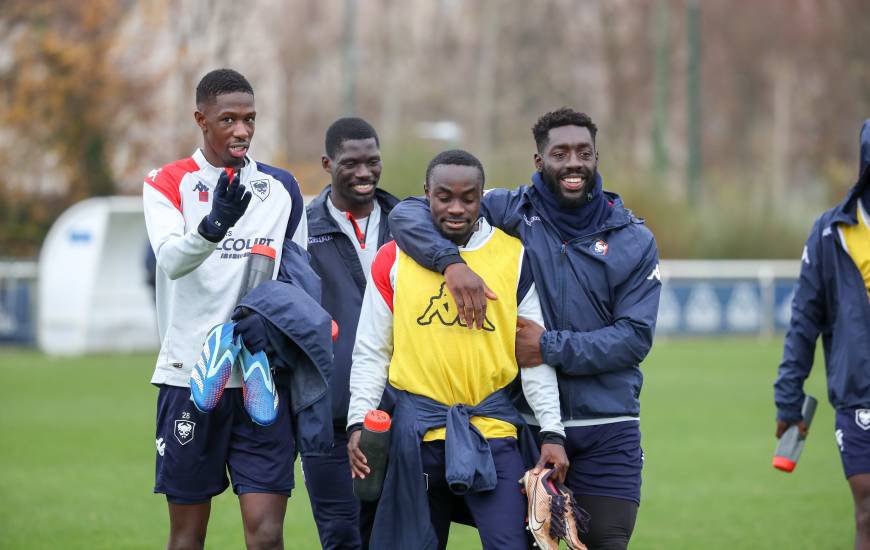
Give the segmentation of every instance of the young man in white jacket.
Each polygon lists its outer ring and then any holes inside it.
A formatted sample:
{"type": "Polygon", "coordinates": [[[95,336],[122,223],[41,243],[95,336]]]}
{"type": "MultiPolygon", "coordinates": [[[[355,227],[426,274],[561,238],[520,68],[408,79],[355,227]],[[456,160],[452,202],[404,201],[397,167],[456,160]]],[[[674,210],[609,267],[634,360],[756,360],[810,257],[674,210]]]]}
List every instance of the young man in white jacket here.
{"type": "MultiPolygon", "coordinates": [[[[248,547],[281,548],[286,501],[294,485],[293,473],[294,441],[287,389],[277,389],[283,404],[274,425],[257,427],[243,410],[240,373],[234,371],[217,409],[205,415],[196,409],[190,399],[189,377],[210,328],[228,320],[238,300],[249,249],[256,244],[270,245],[277,250],[276,267],[281,265],[281,252],[286,239],[304,248],[308,237],[300,186],[289,172],[253,161],[247,154],[254,133],[256,114],[252,87],[242,75],[226,68],[207,73],[197,86],[195,120],[203,135],[203,146],[188,157],[152,171],[144,182],[143,193],[146,227],[157,261],[156,286],[157,315],[161,346],[151,382],[159,388],[157,408],[155,492],[166,494],[170,519],[169,548],[201,548],[204,544],[212,497],[224,491],[229,484],[226,473],[229,468],[234,492],[238,493],[248,547]]],[[[237,324],[246,344],[256,341],[256,316],[237,324]]]]}

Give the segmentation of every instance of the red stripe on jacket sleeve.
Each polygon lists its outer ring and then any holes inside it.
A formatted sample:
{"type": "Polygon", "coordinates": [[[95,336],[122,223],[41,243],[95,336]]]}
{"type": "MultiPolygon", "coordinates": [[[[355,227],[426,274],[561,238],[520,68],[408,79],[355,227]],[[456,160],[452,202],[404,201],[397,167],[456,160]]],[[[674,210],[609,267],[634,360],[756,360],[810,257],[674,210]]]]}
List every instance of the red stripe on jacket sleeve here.
{"type": "Polygon", "coordinates": [[[165,166],[161,169],[152,171],[145,179],[145,183],[164,195],[180,212],[181,206],[180,183],[185,174],[198,170],[199,168],[193,158],[186,158],[165,166]]]}
{"type": "Polygon", "coordinates": [[[395,262],[396,258],[396,241],[390,241],[381,247],[378,251],[371,268],[371,273],[373,282],[391,311],[393,311],[393,300],[394,290],[390,280],[390,273],[395,262]]]}

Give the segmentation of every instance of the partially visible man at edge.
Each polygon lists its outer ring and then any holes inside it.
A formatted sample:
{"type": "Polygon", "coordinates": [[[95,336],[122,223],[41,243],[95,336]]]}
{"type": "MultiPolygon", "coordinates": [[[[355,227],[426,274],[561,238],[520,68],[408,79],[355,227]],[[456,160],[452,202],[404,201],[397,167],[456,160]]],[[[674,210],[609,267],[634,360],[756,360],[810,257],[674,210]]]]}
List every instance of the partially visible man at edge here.
{"type": "Polygon", "coordinates": [[[335,443],[330,456],[302,460],[306,484],[322,547],[326,550],[367,548],[374,512],[374,504],[360,503],[353,493],[346,444],[346,433],[351,359],[367,277],[377,250],[391,238],[387,216],[398,200],[387,192],[377,188],[382,168],[378,134],[364,119],[350,117],[336,120],[326,131],[322,168],[331,176],[331,182],[307,207],[309,239],[308,244],[312,267],[322,279],[322,304],[339,326],[329,386],[332,398],[334,438],[335,443]]]}
{"type": "MultiPolygon", "coordinates": [[[[544,114],[532,128],[537,147],[531,184],[513,190],[493,189],[484,196],[482,212],[490,223],[521,239],[528,253],[548,330],[528,320],[518,325],[516,356],[521,368],[547,362],[558,371],[562,418],[566,431],[566,449],[570,463],[566,483],[591,518],[590,532],[580,537],[590,550],[627,548],[633,530],[639,505],[643,459],[639,422],[642,375],[639,365],[652,347],[661,286],[656,242],[650,230],[626,208],[618,195],[605,191],[598,171],[597,128],[588,115],[566,108],[544,114]]],[[[389,220],[398,245],[420,264],[445,275],[447,285],[468,327],[482,328],[488,299],[499,299],[475,273],[464,264],[455,244],[440,236],[426,216],[428,207],[423,199],[413,197],[395,206],[389,220]]]]}
{"type": "Polygon", "coordinates": [[[818,337],[822,335],[829,401],[835,409],[835,435],[845,476],[852,492],[856,530],[855,550],[870,550],[870,352],[870,199],[870,118],[864,122],[860,134],[860,160],[858,180],[841,203],[821,214],[814,224],[802,253],[800,277],[795,287],[791,318],[785,341],[783,355],[774,386],[774,397],[777,410],[776,437],[780,438],[789,426],[797,424],[803,436],[808,431],[800,410],[805,397],[804,382],[812,369],[818,337]]]}

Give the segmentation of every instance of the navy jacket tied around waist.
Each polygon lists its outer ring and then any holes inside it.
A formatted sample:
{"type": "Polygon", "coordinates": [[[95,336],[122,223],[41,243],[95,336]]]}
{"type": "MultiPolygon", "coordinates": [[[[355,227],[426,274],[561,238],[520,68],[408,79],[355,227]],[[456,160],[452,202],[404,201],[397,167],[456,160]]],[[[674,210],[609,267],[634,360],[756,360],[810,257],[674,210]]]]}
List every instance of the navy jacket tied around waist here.
{"type": "Polygon", "coordinates": [[[401,391],[397,392],[397,402],[391,430],[390,454],[383,489],[374,524],[370,546],[374,549],[410,548],[427,550],[437,548],[437,540],[428,511],[427,489],[424,477],[420,447],[423,436],[431,429],[446,427],[445,452],[446,479],[452,491],[457,494],[493,490],[498,482],[489,443],[469,421],[472,416],[481,416],[510,422],[517,427],[519,448],[527,467],[531,467],[537,462],[539,455],[533,436],[513,404],[507,390],[503,389],[492,394],[475,406],[461,404],[448,406],[423,396],[401,391]]]}

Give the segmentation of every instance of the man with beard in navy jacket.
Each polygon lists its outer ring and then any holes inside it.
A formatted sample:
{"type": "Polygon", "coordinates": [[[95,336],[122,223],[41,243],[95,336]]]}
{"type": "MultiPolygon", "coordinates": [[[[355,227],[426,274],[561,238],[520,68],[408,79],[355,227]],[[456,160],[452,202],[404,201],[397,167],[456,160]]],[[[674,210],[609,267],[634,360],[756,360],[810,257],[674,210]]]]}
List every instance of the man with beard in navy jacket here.
{"type": "Polygon", "coordinates": [[[825,359],[829,400],[836,411],[835,434],[845,474],[853,495],[855,509],[857,550],[870,550],[870,169],[870,118],[864,122],[860,135],[860,158],[859,179],[842,202],[821,215],[815,222],[802,253],[800,277],[795,289],[790,326],[786,336],[783,357],[774,389],[777,416],[776,437],[780,437],[790,425],[798,424],[801,433],[806,436],[807,428],[800,413],[804,396],[803,385],[812,368],[817,339],[821,333],[825,359]]]}
{"type": "Polygon", "coordinates": [[[329,385],[333,410],[334,446],[329,456],[302,460],[305,480],[323,549],[357,549],[367,547],[375,506],[369,503],[361,505],[353,493],[345,429],[347,421],[351,359],[367,276],[379,247],[391,239],[387,216],[398,200],[377,187],[382,167],[378,137],[373,127],[363,119],[350,117],[336,120],[326,131],[322,168],[331,175],[331,183],[307,206],[308,228],[308,251],[311,257],[311,266],[322,280],[322,305],[332,316],[339,327],[329,385]]]}
{"type": "MultiPolygon", "coordinates": [[[[532,183],[514,190],[496,189],[484,195],[482,213],[490,223],[521,239],[528,255],[542,305],[545,328],[531,321],[518,323],[516,354],[521,368],[548,363],[558,372],[562,418],[566,433],[566,450],[570,463],[566,483],[591,516],[590,532],[580,536],[590,549],[626,549],[634,527],[639,502],[643,459],[639,421],[639,396],[643,378],[639,367],[652,345],[661,287],[656,242],[651,232],[623,204],[618,195],[604,191],[597,167],[596,126],[588,115],[564,108],[543,115],[532,128],[537,147],[532,183]]],[[[467,326],[482,328],[488,299],[497,299],[482,280],[464,264],[454,243],[440,236],[427,216],[428,207],[423,199],[410,199],[397,205],[390,217],[391,228],[400,247],[422,265],[442,273],[467,326]]]]}

